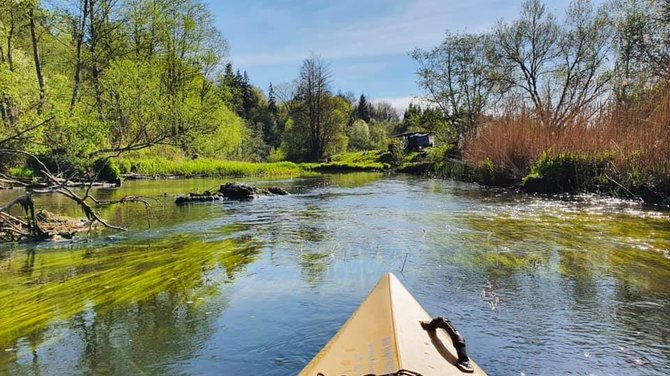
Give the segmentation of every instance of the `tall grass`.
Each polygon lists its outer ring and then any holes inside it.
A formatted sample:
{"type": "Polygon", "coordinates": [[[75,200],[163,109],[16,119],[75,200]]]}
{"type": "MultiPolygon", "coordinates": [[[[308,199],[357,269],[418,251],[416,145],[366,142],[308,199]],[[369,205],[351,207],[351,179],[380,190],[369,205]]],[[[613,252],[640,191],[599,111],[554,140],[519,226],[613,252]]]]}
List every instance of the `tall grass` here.
{"type": "Polygon", "coordinates": [[[490,119],[481,125],[477,134],[466,140],[463,152],[465,160],[474,166],[490,160],[498,170],[518,180],[529,174],[534,163],[544,155],[576,155],[596,160],[605,158],[609,163],[606,177],[613,184],[626,189],[654,188],[669,189],[665,186],[670,184],[670,90],[662,90],[633,105],[621,106],[610,105],[599,111],[599,115],[589,120],[579,118],[565,128],[557,129],[544,126],[526,112],[490,119]]]}

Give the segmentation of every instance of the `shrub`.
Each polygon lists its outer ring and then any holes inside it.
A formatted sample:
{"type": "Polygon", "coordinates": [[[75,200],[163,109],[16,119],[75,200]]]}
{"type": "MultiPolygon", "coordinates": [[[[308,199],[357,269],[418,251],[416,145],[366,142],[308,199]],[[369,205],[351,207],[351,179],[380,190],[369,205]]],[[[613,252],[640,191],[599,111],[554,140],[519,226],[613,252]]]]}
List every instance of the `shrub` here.
{"type": "Polygon", "coordinates": [[[522,181],[523,186],[525,190],[534,192],[555,193],[564,192],[573,193],[581,191],[588,191],[597,190],[604,182],[602,178],[609,161],[609,156],[603,156],[595,157],[571,153],[564,153],[554,154],[550,151],[546,151],[532,166],[530,172],[522,181]]]}
{"type": "Polygon", "coordinates": [[[99,158],[94,161],[92,167],[93,173],[95,177],[96,175],[96,180],[110,182],[114,182],[121,177],[121,171],[115,161],[110,158],[99,158]]]}
{"type": "Polygon", "coordinates": [[[24,167],[12,167],[8,169],[8,172],[10,176],[18,178],[31,179],[35,177],[35,173],[32,169],[24,167]]]}
{"type": "Polygon", "coordinates": [[[388,146],[388,151],[390,155],[390,163],[393,168],[397,169],[401,167],[404,162],[405,156],[404,146],[401,142],[397,141],[391,141],[388,146]]]}

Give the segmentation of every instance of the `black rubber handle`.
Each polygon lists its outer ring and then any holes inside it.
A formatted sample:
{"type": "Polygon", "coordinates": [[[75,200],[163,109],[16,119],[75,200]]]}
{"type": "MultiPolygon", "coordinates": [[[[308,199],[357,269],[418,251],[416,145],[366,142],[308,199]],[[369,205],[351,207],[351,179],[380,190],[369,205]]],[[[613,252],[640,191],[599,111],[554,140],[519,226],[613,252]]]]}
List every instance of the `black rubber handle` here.
{"type": "Polygon", "coordinates": [[[439,328],[445,330],[449,335],[456,350],[458,358],[456,365],[462,372],[473,373],[474,369],[467,354],[465,339],[455,327],[451,321],[443,317],[438,317],[429,322],[421,322],[423,329],[430,331],[434,331],[439,328]]]}

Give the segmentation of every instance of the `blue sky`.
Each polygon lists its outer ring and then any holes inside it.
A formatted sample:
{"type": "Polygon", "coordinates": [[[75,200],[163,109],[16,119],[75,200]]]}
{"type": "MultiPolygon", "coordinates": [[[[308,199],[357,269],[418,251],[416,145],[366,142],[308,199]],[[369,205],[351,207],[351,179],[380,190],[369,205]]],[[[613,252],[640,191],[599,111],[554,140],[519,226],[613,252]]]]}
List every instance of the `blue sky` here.
{"type": "MultiPolygon", "coordinates": [[[[334,90],[351,91],[357,96],[363,93],[374,99],[391,101],[397,108],[403,108],[413,98],[422,94],[416,85],[415,64],[406,54],[415,48],[427,49],[439,44],[446,30],[475,32],[487,30],[499,19],[513,20],[519,12],[521,0],[324,0],[248,0],[224,1],[206,0],[216,19],[216,24],[230,44],[230,57],[236,68],[247,71],[254,84],[266,90],[269,83],[289,82],[297,76],[301,62],[312,53],[319,55],[329,64],[333,73],[334,90]]],[[[570,0],[547,0],[546,5],[556,13],[562,15],[570,0]]]]}

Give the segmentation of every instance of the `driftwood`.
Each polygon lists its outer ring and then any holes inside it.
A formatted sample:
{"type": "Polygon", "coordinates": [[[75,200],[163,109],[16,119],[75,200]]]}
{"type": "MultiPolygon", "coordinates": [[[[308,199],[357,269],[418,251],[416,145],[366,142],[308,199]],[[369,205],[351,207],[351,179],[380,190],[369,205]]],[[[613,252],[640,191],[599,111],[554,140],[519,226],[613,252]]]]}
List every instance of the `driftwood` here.
{"type": "Polygon", "coordinates": [[[113,202],[108,202],[102,203],[91,194],[91,190],[96,184],[93,177],[85,186],[85,193],[81,196],[74,192],[71,185],[73,182],[69,179],[64,179],[52,173],[40,159],[34,155],[25,151],[10,149],[0,149],[0,154],[16,154],[25,156],[34,160],[41,173],[44,178],[46,185],[42,184],[38,186],[25,188],[31,189],[36,193],[56,193],[62,195],[75,202],[84,212],[89,224],[89,230],[95,223],[99,223],[108,228],[123,231],[127,229],[110,224],[100,217],[91,204],[98,205],[125,202],[143,202],[148,208],[148,203],[140,198],[135,198],[131,199],[127,198],[113,202]]]}
{"type": "Polygon", "coordinates": [[[289,193],[285,190],[279,187],[271,187],[266,190],[240,183],[227,183],[220,186],[219,190],[213,193],[208,191],[201,193],[190,193],[184,196],[178,196],[175,201],[176,204],[184,204],[196,202],[206,202],[217,201],[225,199],[241,201],[250,200],[260,196],[275,195],[288,195],[289,193]]]}
{"type": "Polygon", "coordinates": [[[4,212],[0,212],[0,240],[5,241],[16,241],[28,239],[33,240],[43,240],[63,238],[72,238],[76,233],[90,231],[91,227],[91,223],[73,218],[58,215],[44,210],[39,210],[35,215],[35,225],[39,229],[39,233],[33,232],[29,223],[4,212]]]}

